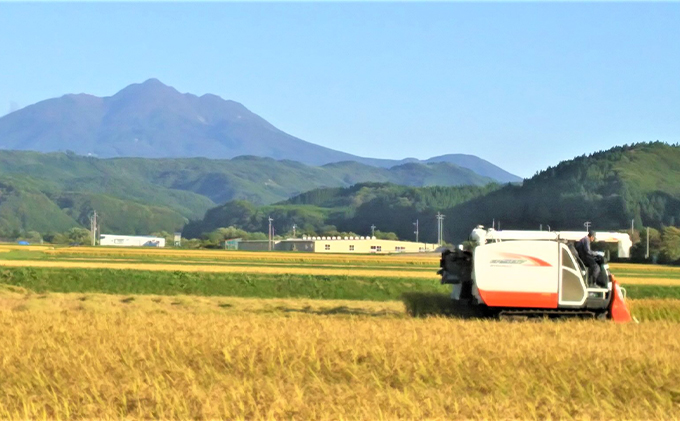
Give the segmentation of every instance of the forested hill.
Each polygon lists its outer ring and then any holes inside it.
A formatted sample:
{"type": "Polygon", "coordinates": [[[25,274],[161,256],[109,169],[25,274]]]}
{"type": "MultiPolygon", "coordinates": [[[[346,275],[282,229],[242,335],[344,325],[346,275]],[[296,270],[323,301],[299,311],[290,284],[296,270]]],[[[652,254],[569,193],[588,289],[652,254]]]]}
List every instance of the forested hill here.
{"type": "Polygon", "coordinates": [[[636,228],[670,226],[677,226],[680,222],[680,146],[654,142],[619,147],[566,161],[542,171],[519,186],[509,185],[497,191],[447,210],[451,217],[462,224],[447,224],[446,229],[450,235],[458,238],[468,232],[471,225],[478,223],[489,225],[493,219],[501,221],[501,229],[538,229],[541,224],[558,230],[583,229],[584,221],[590,221],[597,230],[616,230],[629,228],[633,220],[636,228]]]}
{"type": "Polygon", "coordinates": [[[414,238],[412,221],[419,219],[421,240],[436,241],[436,212],[446,214],[444,226],[447,241],[460,241],[466,238],[473,227],[479,224],[490,226],[493,220],[500,221],[501,229],[534,229],[581,230],[585,221],[590,221],[597,230],[619,230],[629,228],[633,219],[638,230],[643,226],[660,227],[680,224],[680,147],[657,142],[619,147],[566,161],[542,171],[521,185],[445,188],[406,188],[397,186],[364,184],[348,188],[317,189],[294,197],[278,205],[259,209],[249,205],[230,203],[207,212],[205,220],[190,224],[188,232],[195,234],[230,225],[250,230],[267,231],[262,224],[268,214],[272,213],[279,233],[287,232],[293,224],[319,234],[326,232],[354,232],[361,235],[369,233],[370,225],[375,224],[379,230],[396,233],[402,238],[414,238]]]}
{"type": "Polygon", "coordinates": [[[297,234],[317,235],[315,234],[338,235],[343,232],[364,235],[371,234],[371,225],[376,225],[378,232],[392,232],[401,238],[410,239],[415,238],[413,222],[422,220],[421,238],[436,238],[436,226],[429,221],[434,219],[433,209],[450,208],[498,189],[499,185],[444,187],[440,186],[426,187],[410,187],[384,183],[362,183],[346,188],[327,188],[313,190],[277,204],[261,207],[242,201],[232,201],[208,211],[203,220],[190,222],[185,228],[184,235],[191,238],[222,228],[231,226],[248,231],[268,232],[268,216],[273,218],[276,232],[282,235],[291,235],[293,224],[297,226],[297,234]]]}
{"type": "Polygon", "coordinates": [[[214,160],[202,158],[172,159],[117,158],[108,160],[81,156],[71,153],[42,153],[22,151],[0,151],[0,237],[13,237],[17,232],[36,231],[43,234],[50,231],[60,232],[71,227],[89,226],[88,215],[95,209],[100,213],[104,231],[124,234],[148,234],[159,230],[171,231],[179,229],[190,219],[202,218],[206,210],[231,200],[244,200],[260,205],[281,201],[301,192],[321,187],[347,186],[366,181],[390,182],[412,186],[485,184],[493,181],[470,170],[447,162],[426,164],[410,163],[390,168],[379,168],[353,162],[336,163],[320,167],[309,166],[297,162],[247,156],[226,160],[214,160]]]}

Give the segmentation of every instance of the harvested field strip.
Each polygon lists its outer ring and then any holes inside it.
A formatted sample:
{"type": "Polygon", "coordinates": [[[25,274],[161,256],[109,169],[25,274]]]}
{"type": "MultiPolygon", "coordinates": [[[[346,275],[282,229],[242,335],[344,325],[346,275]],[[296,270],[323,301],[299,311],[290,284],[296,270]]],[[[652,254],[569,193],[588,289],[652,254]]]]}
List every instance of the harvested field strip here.
{"type": "Polygon", "coordinates": [[[97,313],[127,312],[131,311],[158,312],[168,312],[215,313],[229,315],[249,313],[281,315],[292,314],[393,317],[405,318],[409,317],[401,301],[374,301],[307,299],[302,298],[290,299],[271,299],[228,297],[213,297],[182,295],[176,296],[148,295],[117,295],[97,293],[35,293],[24,288],[4,286],[0,285],[0,311],[30,311],[58,312],[75,310],[97,313]]]}
{"type": "MultiPolygon", "coordinates": [[[[39,293],[50,292],[68,292],[125,294],[227,296],[273,298],[297,297],[302,298],[373,300],[377,301],[398,300],[406,293],[450,293],[450,286],[440,285],[437,279],[336,276],[315,276],[305,275],[184,272],[95,269],[90,270],[55,268],[0,268],[0,283],[26,288],[39,293]]],[[[625,285],[629,298],[680,298],[680,286],[625,285]]]]}
{"type": "Polygon", "coordinates": [[[401,419],[630,419],[663,420],[680,418],[678,398],[680,347],[677,323],[663,322],[621,325],[602,322],[566,322],[512,323],[434,318],[346,317],[294,314],[284,317],[250,314],[236,315],[135,311],[100,314],[76,309],[60,313],[26,310],[0,312],[0,367],[0,419],[310,419],[396,420],[401,419]]]}
{"type": "Polygon", "coordinates": [[[52,250],[45,250],[46,254],[63,255],[67,254],[76,255],[105,256],[162,256],[219,259],[227,260],[236,259],[258,261],[266,261],[285,260],[297,262],[314,261],[343,262],[361,262],[405,264],[438,264],[441,254],[415,255],[403,255],[399,254],[389,255],[364,255],[288,252],[252,252],[240,251],[206,250],[162,249],[145,248],[133,249],[134,248],[119,249],[95,247],[85,247],[81,248],[60,248],[52,250]]]}
{"type": "MultiPolygon", "coordinates": [[[[360,316],[408,318],[413,317],[406,310],[411,304],[406,299],[397,301],[336,300],[293,298],[270,298],[214,297],[183,295],[172,296],[127,294],[123,295],[96,293],[45,293],[39,294],[24,288],[0,285],[0,311],[42,311],[54,314],[65,311],[80,311],[108,314],[118,312],[140,311],[153,313],[188,312],[196,314],[215,313],[226,315],[241,315],[246,313],[279,315],[298,314],[320,315],[344,317],[360,316]]],[[[632,315],[642,322],[662,320],[680,322],[680,300],[654,299],[628,300],[632,315]]],[[[464,317],[463,313],[444,310],[442,304],[453,307],[448,294],[420,293],[421,300],[430,299],[430,308],[428,314],[422,312],[418,315],[464,317]]]]}
{"type": "MultiPolygon", "coordinates": [[[[315,275],[366,277],[380,277],[438,279],[435,268],[428,268],[408,270],[377,267],[373,269],[340,266],[334,267],[316,267],[296,265],[270,264],[244,264],[240,262],[232,264],[214,264],[199,262],[150,263],[146,262],[95,261],[53,260],[0,260],[0,266],[11,267],[38,267],[95,269],[124,269],[150,271],[173,271],[196,272],[230,273],[269,274],[315,275]]],[[[623,285],[643,284],[654,285],[680,285],[680,280],[673,278],[640,278],[623,276],[619,279],[623,285]]]]}
{"type": "MultiPolygon", "coordinates": [[[[296,266],[292,267],[275,267],[263,265],[236,266],[232,265],[200,265],[165,263],[160,264],[136,263],[77,261],[26,260],[0,260],[0,266],[9,267],[33,267],[56,268],[101,269],[124,269],[150,271],[173,271],[196,272],[227,273],[273,274],[323,275],[340,276],[375,277],[385,276],[384,271],[380,270],[317,268],[309,268],[296,266]]],[[[394,271],[389,273],[389,277],[406,278],[422,278],[437,279],[437,274],[432,271],[414,272],[394,271]]]]}
{"type": "Polygon", "coordinates": [[[0,271],[0,283],[26,288],[38,293],[51,292],[78,292],[89,293],[177,295],[226,296],[275,298],[282,297],[370,300],[384,301],[389,300],[398,300],[404,292],[448,292],[449,288],[439,284],[439,280],[395,278],[366,278],[339,276],[288,275],[284,274],[272,275],[232,273],[180,272],[161,271],[157,272],[131,270],[40,268],[7,268],[0,271]]]}
{"type": "Polygon", "coordinates": [[[680,300],[680,286],[669,286],[636,284],[623,284],[629,297],[637,299],[652,298],[663,298],[680,300]]]}

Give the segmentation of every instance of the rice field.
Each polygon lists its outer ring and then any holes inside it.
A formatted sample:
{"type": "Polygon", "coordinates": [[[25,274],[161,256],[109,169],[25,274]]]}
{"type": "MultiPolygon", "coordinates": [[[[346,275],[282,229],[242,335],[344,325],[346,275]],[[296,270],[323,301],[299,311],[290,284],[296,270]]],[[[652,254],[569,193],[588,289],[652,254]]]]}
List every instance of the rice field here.
{"type": "Polygon", "coordinates": [[[185,311],[182,304],[167,303],[164,311],[155,308],[109,311],[98,306],[69,309],[58,313],[24,308],[0,311],[0,371],[0,418],[5,419],[122,419],[370,419],[675,419],[679,418],[680,346],[676,323],[652,322],[624,326],[603,322],[517,323],[428,318],[420,319],[388,316],[297,313],[254,313],[185,311]]]}
{"type": "MultiPolygon", "coordinates": [[[[41,246],[22,246],[36,249],[22,249],[18,246],[12,246],[0,255],[0,267],[26,267],[96,269],[131,269],[149,271],[167,271],[256,274],[284,274],[299,275],[436,279],[439,262],[439,254],[360,255],[288,252],[250,252],[242,251],[133,248],[79,247],[52,248],[41,246]]],[[[618,263],[612,263],[609,268],[623,285],[641,285],[680,286],[680,267],[618,263]]]]}
{"type": "MultiPolygon", "coordinates": [[[[39,297],[17,289],[5,292],[0,313],[0,371],[0,418],[5,419],[67,418],[72,419],[115,418],[138,419],[158,418],[301,419],[535,419],[558,418],[597,419],[670,419],[679,417],[680,347],[676,323],[665,321],[622,326],[604,322],[519,323],[407,317],[395,303],[307,300],[257,300],[222,298],[112,296],[101,294],[49,294],[39,297]]],[[[642,308],[655,306],[649,301],[642,308]]]]}
{"type": "Polygon", "coordinates": [[[409,264],[413,265],[420,264],[428,265],[439,262],[439,255],[434,253],[422,254],[367,255],[355,254],[357,255],[320,253],[284,252],[259,252],[216,250],[194,250],[172,249],[137,248],[85,247],[69,248],[44,249],[45,254],[64,256],[70,256],[83,255],[95,257],[100,256],[114,257],[118,256],[135,257],[156,257],[187,258],[217,260],[244,260],[256,262],[288,261],[295,262],[331,262],[346,263],[351,262],[356,263],[360,262],[409,264]]]}
{"type": "Polygon", "coordinates": [[[452,307],[437,277],[438,256],[315,255],[210,251],[78,248],[0,249],[0,419],[310,419],[394,420],[401,419],[634,419],[657,420],[680,419],[680,293],[680,271],[675,268],[611,264],[612,270],[628,289],[630,310],[640,323],[620,324],[590,320],[515,322],[477,319],[452,307]]]}

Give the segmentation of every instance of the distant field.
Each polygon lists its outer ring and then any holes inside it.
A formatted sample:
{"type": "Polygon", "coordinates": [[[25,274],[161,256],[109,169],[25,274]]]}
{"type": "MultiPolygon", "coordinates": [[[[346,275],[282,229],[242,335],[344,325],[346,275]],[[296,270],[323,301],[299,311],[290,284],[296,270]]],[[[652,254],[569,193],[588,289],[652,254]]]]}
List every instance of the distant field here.
{"type": "Polygon", "coordinates": [[[79,247],[77,248],[59,248],[52,250],[46,250],[45,252],[52,255],[77,255],[98,256],[161,257],[177,257],[219,260],[275,261],[310,262],[337,262],[341,263],[352,262],[422,264],[429,264],[438,263],[440,256],[436,254],[404,254],[382,255],[343,254],[288,252],[258,252],[215,250],[193,250],[146,248],[116,248],[94,247],[79,247]]]}
{"type": "MultiPolygon", "coordinates": [[[[124,269],[148,271],[191,272],[200,272],[232,274],[273,275],[277,274],[369,278],[394,278],[436,280],[440,256],[431,254],[385,255],[320,254],[293,252],[246,252],[242,251],[133,248],[75,247],[23,249],[19,246],[13,246],[0,255],[0,266],[87,269],[124,269]]],[[[680,286],[680,268],[656,265],[623,264],[617,263],[610,266],[617,279],[624,285],[680,286]]]]}

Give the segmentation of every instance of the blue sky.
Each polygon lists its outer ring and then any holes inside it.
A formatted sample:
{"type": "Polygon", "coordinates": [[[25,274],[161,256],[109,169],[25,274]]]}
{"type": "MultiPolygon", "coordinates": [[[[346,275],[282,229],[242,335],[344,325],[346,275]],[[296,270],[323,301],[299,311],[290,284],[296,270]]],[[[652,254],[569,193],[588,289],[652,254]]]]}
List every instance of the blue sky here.
{"type": "Polygon", "coordinates": [[[239,102],[288,133],[311,142],[358,155],[385,158],[428,157],[449,153],[469,153],[482,157],[520,176],[529,176],[564,159],[626,143],[654,140],[680,143],[680,3],[379,3],[0,3],[0,114],[52,97],[81,92],[107,97],[128,85],[154,77],[182,92],[213,93],[239,102]]]}

